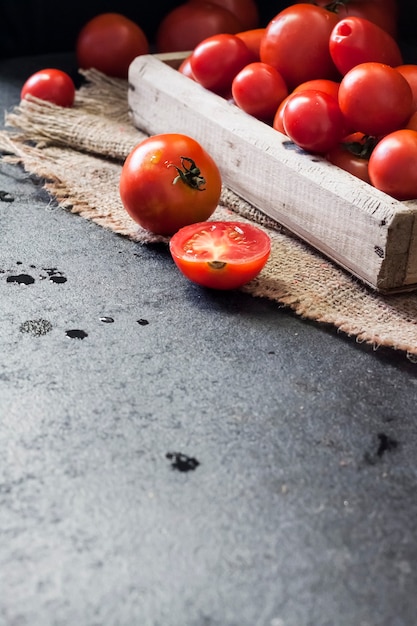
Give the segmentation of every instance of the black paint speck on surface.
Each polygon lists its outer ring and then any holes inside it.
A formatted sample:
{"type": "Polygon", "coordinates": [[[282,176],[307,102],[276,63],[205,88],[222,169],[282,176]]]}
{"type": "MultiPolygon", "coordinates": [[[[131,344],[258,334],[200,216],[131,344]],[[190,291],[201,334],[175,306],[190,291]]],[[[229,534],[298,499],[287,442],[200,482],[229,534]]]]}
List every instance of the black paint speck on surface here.
{"type": "Polygon", "coordinates": [[[379,444],[376,453],[378,457],[382,457],[386,452],[394,450],[398,447],[398,441],[387,435],[381,432],[382,433],[378,433],[379,444]]]}
{"type": "Polygon", "coordinates": [[[58,284],[62,284],[66,282],[67,280],[67,278],[65,276],[61,275],[55,275],[55,274],[50,276],[49,280],[54,283],[58,284]]]}
{"type": "Polygon", "coordinates": [[[5,190],[0,190],[0,201],[5,202],[13,202],[15,199],[13,195],[9,192],[5,190]]]}
{"type": "Polygon", "coordinates": [[[78,329],[71,329],[66,331],[66,333],[67,337],[75,339],[79,339],[82,340],[88,336],[88,334],[86,331],[78,329]]]}
{"type": "Polygon", "coordinates": [[[149,323],[149,321],[145,319],[141,318],[137,320],[137,323],[142,326],[148,325],[149,323]]]}
{"type": "Polygon", "coordinates": [[[366,451],[364,455],[364,460],[366,464],[372,465],[376,464],[387,452],[391,452],[397,448],[399,444],[397,440],[386,434],[386,433],[381,432],[377,434],[378,444],[375,451],[366,451]]]}
{"type": "Polygon", "coordinates": [[[46,267],[42,269],[47,273],[48,277],[49,275],[49,280],[54,283],[58,284],[62,284],[66,282],[68,280],[67,279],[64,274],[60,271],[58,271],[57,267],[46,267]]]}
{"type": "Polygon", "coordinates": [[[170,460],[172,468],[181,472],[186,472],[191,471],[196,469],[200,464],[198,460],[185,454],[177,452],[168,452],[165,457],[170,460]]]}
{"type": "Polygon", "coordinates": [[[7,278],[7,282],[10,283],[16,283],[22,285],[28,285],[32,284],[36,281],[35,280],[32,276],[28,274],[22,273],[23,274],[13,275],[9,275],[7,278]]]}

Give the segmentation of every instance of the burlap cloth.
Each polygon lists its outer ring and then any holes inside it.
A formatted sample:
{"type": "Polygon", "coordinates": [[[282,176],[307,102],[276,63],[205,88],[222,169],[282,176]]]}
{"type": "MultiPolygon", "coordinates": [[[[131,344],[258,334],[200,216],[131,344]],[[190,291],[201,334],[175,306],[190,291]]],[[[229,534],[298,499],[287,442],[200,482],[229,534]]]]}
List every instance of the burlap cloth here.
{"type": "MultiPolygon", "coordinates": [[[[130,123],[127,102],[127,82],[109,78],[95,71],[84,72],[86,82],[77,92],[75,106],[71,109],[62,109],[34,99],[25,102],[6,113],[6,130],[0,133],[0,148],[3,160],[22,164],[27,171],[43,179],[45,187],[64,208],[143,245],[168,239],[149,234],[133,222],[122,207],[118,192],[118,185],[122,162],[130,151],[145,135],[130,123]]],[[[383,296],[374,292],[283,229],[277,224],[224,187],[220,203],[212,219],[254,221],[268,232],[272,241],[271,257],[261,275],[241,289],[255,296],[267,298],[290,308],[302,317],[331,325],[343,332],[377,348],[383,346],[404,352],[409,359],[417,362],[417,293],[383,296]]]]}

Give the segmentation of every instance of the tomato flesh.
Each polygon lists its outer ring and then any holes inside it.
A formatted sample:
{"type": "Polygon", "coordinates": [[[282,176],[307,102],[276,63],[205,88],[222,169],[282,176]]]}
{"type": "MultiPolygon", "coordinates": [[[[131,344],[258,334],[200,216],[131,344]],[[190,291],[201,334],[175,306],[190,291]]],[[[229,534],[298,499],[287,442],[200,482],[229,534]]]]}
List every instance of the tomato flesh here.
{"type": "Polygon", "coordinates": [[[236,222],[207,221],[187,226],[181,229],[171,238],[169,246],[171,254],[175,263],[182,273],[190,280],[202,286],[215,289],[226,290],[239,288],[255,278],[265,266],[270,254],[271,243],[268,235],[261,229],[251,224],[236,222]]]}

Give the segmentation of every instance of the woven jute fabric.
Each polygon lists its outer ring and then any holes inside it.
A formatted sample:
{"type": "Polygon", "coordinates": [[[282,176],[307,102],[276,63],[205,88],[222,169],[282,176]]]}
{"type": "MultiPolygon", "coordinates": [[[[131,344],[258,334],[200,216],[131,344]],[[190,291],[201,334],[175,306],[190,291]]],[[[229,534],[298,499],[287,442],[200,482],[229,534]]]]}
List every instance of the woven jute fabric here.
{"type": "MultiPolygon", "coordinates": [[[[78,90],[74,107],[63,109],[33,98],[6,112],[5,129],[0,135],[0,148],[3,160],[21,164],[28,172],[41,178],[45,187],[64,209],[68,210],[143,245],[158,242],[168,242],[167,238],[151,234],[140,227],[130,218],[122,206],[118,190],[122,163],[132,148],[147,135],[134,127],[130,121],[127,98],[128,84],[122,80],[109,78],[96,71],[86,71],[84,85],[78,90]]],[[[327,324],[376,348],[383,346],[404,352],[412,361],[417,360],[417,293],[383,296],[374,292],[284,229],[224,186],[219,205],[211,219],[251,221],[256,223],[269,234],[272,244],[271,257],[260,275],[241,289],[248,293],[272,300],[291,309],[304,318],[327,324]]]]}

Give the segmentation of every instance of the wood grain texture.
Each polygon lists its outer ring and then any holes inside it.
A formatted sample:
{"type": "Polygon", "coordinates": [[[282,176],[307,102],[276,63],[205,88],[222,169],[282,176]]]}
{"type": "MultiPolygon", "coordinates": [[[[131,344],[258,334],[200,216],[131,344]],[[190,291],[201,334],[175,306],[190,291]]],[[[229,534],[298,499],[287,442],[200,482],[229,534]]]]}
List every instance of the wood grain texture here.
{"type": "Polygon", "coordinates": [[[133,60],[129,75],[129,104],[134,125],[148,133],[181,132],[194,137],[208,150],[218,163],[226,186],[297,235],[374,289],[383,292],[408,290],[417,288],[417,227],[415,222],[417,202],[399,202],[331,164],[319,156],[308,154],[298,148],[285,136],[248,115],[229,102],[205,89],[176,71],[175,67],[184,56],[160,56],[146,55],[133,60]]]}

